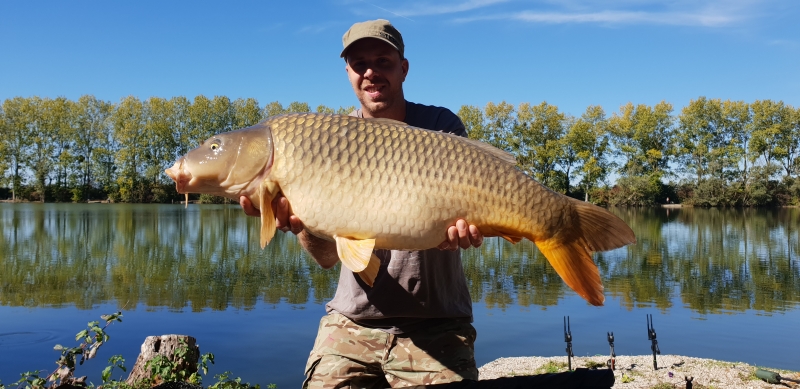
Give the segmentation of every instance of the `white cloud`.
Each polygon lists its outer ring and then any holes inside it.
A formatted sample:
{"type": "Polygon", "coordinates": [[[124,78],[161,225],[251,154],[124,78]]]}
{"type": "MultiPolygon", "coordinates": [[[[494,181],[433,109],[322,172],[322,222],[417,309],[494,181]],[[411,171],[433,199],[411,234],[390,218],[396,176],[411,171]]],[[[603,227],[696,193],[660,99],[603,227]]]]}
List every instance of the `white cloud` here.
{"type": "Polygon", "coordinates": [[[527,1],[491,0],[470,0],[458,2],[444,2],[440,1],[418,2],[396,11],[399,16],[423,16],[457,14],[456,22],[471,22],[483,20],[513,20],[534,23],[565,24],[593,23],[610,25],[617,24],[647,24],[713,27],[729,26],[750,19],[763,17],[786,7],[777,0],[645,0],[549,0],[527,1]]]}
{"type": "Polygon", "coordinates": [[[729,15],[702,13],[654,12],[630,11],[605,11],[581,13],[545,12],[522,11],[503,17],[527,22],[550,23],[556,24],[565,23],[589,23],[612,24],[650,24],[707,26],[712,27],[726,25],[739,19],[729,15]]]}
{"type": "Polygon", "coordinates": [[[464,12],[508,2],[510,0],[469,0],[464,2],[452,3],[445,3],[440,1],[429,4],[423,3],[417,3],[397,13],[406,16],[416,16],[439,15],[464,12]]]}

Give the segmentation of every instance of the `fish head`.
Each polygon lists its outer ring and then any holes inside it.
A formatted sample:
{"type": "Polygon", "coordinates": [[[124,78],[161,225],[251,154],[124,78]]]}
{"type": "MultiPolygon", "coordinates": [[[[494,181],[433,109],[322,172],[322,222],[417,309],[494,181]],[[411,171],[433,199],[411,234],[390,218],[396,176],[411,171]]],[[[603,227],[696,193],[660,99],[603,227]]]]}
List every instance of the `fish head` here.
{"type": "Polygon", "coordinates": [[[177,191],[181,193],[198,193],[222,196],[236,200],[242,195],[249,196],[269,173],[273,159],[273,149],[271,129],[266,123],[260,123],[250,127],[215,135],[202,142],[200,146],[192,150],[176,161],[173,166],[164,171],[175,182],[177,191]]]}

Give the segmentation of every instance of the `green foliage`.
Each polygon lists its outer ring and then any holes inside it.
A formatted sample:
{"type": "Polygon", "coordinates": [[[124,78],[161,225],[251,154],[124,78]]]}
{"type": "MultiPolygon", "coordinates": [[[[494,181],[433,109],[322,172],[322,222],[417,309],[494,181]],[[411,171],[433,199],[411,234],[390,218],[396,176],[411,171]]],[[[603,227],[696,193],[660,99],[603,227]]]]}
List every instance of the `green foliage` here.
{"type": "MultiPolygon", "coordinates": [[[[209,386],[208,389],[259,389],[261,385],[252,385],[249,383],[242,383],[241,378],[237,377],[232,379],[228,379],[232,374],[228,371],[214,376],[217,382],[209,386]]],[[[277,389],[277,385],[273,384],[269,384],[267,387],[269,389],[277,389]]]]}
{"type": "MultiPolygon", "coordinates": [[[[472,139],[478,139],[515,154],[519,168],[552,189],[600,204],[658,204],[665,201],[664,190],[654,190],[652,180],[676,179],[679,183],[668,190],[679,195],[670,200],[694,206],[752,206],[800,204],[800,195],[793,187],[800,170],[800,110],[778,101],[758,100],[751,103],[698,97],[673,116],[673,104],[662,102],[652,106],[628,103],[607,118],[601,106],[589,106],[579,118],[567,115],[548,103],[532,104],[487,103],[483,108],[465,105],[457,111],[472,139]],[[618,180],[609,190],[609,176],[618,180]]],[[[171,202],[179,199],[164,171],[173,161],[213,134],[252,125],[267,117],[292,112],[312,112],[308,103],[294,101],[285,107],[277,100],[261,108],[254,98],[231,100],[224,96],[196,96],[192,101],[182,96],[167,99],[151,97],[143,101],[130,95],[113,104],[86,95],[73,102],[64,98],[17,97],[4,100],[0,108],[0,187],[13,198],[34,201],[64,201],[111,200],[117,202],[171,202]]],[[[349,114],[355,107],[333,108],[319,105],[315,112],[349,114]]]]}
{"type": "Polygon", "coordinates": [[[604,368],[607,366],[606,363],[600,362],[590,361],[586,361],[585,364],[587,368],[591,369],[595,369],[604,368]]]}
{"type": "MultiPolygon", "coordinates": [[[[54,349],[61,352],[60,358],[56,361],[58,368],[47,376],[42,376],[41,371],[29,371],[22,373],[19,380],[8,385],[0,384],[0,389],[13,388],[38,389],[54,389],[62,385],[94,388],[93,384],[86,385],[82,378],[77,380],[74,375],[76,364],[81,365],[87,360],[95,357],[98,349],[111,338],[104,330],[114,322],[122,322],[121,311],[107,315],[100,315],[105,324],[100,328],[100,321],[88,322],[87,328],[77,333],[75,339],[82,342],[77,347],[65,347],[57,344],[54,349]]],[[[214,364],[214,354],[208,353],[198,356],[196,368],[187,367],[186,362],[195,358],[187,344],[181,338],[180,343],[171,356],[159,355],[147,362],[145,367],[150,373],[149,378],[130,386],[121,377],[118,381],[111,376],[115,368],[127,372],[122,355],[115,355],[108,359],[108,366],[101,372],[102,388],[137,389],[149,388],[153,382],[173,382],[182,381],[201,386],[203,375],[208,375],[208,363],[214,364]]],[[[228,379],[232,373],[227,372],[214,376],[218,380],[208,388],[229,389],[259,389],[260,386],[242,382],[241,378],[228,379]]],[[[277,389],[276,384],[269,384],[269,389],[277,389]]]]}
{"type": "Polygon", "coordinates": [[[563,371],[568,367],[568,363],[560,362],[549,361],[538,369],[537,368],[536,374],[541,374],[546,373],[550,374],[557,373],[563,371]]]}
{"type": "Polygon", "coordinates": [[[621,382],[624,383],[629,383],[634,381],[634,378],[631,376],[625,373],[623,373],[621,378],[621,382]]]}
{"type": "Polygon", "coordinates": [[[158,355],[147,362],[145,367],[150,373],[150,377],[155,380],[157,378],[159,382],[176,382],[181,381],[196,384],[202,384],[202,377],[199,373],[200,370],[206,375],[208,368],[207,362],[213,363],[214,357],[212,353],[207,353],[201,356],[197,356],[198,364],[197,368],[191,368],[187,366],[187,361],[195,359],[193,352],[183,339],[179,339],[179,345],[171,356],[158,355]]]}

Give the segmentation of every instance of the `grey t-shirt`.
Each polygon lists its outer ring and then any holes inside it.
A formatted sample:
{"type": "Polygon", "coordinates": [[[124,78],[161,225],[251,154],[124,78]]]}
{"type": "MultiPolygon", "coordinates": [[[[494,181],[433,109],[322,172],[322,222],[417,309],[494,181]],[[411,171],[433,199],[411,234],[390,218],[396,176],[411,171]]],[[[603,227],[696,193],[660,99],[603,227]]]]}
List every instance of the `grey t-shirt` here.
{"type": "MultiPolygon", "coordinates": [[[[443,251],[436,248],[422,251],[375,250],[376,255],[381,259],[381,266],[373,286],[369,287],[354,273],[342,266],[336,296],[325,306],[328,313],[337,312],[364,326],[378,328],[393,334],[400,334],[444,320],[454,320],[472,321],[472,305],[461,262],[460,251],[443,251]]],[[[445,108],[406,102],[406,117],[404,122],[413,126],[466,136],[464,125],[453,112],[445,108]]],[[[349,115],[362,117],[361,110],[355,110],[349,115]]]]}

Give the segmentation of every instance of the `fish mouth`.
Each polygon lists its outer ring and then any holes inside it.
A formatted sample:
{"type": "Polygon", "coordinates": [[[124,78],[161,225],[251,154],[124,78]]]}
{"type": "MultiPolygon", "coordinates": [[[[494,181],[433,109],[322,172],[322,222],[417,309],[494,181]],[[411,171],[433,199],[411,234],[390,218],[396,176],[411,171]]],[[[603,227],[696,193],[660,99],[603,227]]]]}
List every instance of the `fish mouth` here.
{"type": "Polygon", "coordinates": [[[192,178],[192,176],[184,167],[184,163],[185,159],[181,158],[180,160],[176,161],[173,166],[165,170],[165,172],[176,184],[176,188],[177,192],[182,194],[185,193],[185,188],[188,183],[192,178]]]}

